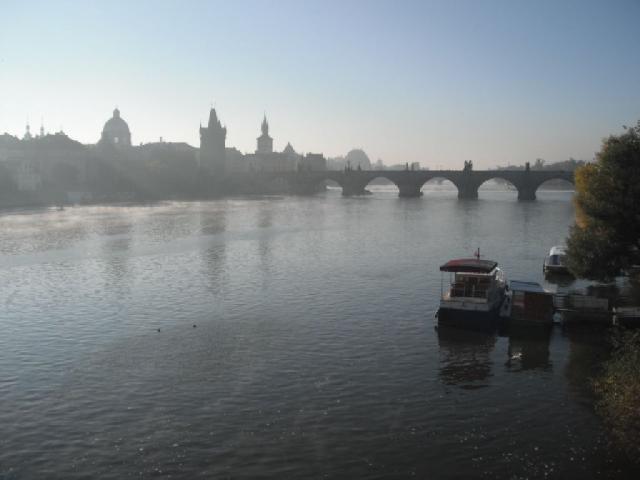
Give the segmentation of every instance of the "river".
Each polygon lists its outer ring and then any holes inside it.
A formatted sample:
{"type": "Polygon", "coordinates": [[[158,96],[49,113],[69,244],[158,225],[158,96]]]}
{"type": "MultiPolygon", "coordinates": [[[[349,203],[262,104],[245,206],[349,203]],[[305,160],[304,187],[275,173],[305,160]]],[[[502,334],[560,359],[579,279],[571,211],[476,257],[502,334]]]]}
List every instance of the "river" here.
{"type": "Polygon", "coordinates": [[[614,478],[638,474],[607,446],[604,428],[595,413],[588,380],[603,353],[602,332],[556,328],[549,334],[482,334],[433,328],[441,285],[439,265],[452,257],[469,256],[479,247],[483,257],[498,260],[509,278],[543,282],[542,262],[551,245],[562,244],[575,217],[570,192],[539,192],[535,203],[518,202],[514,191],[481,191],[479,201],[458,201],[454,191],[434,188],[418,199],[401,199],[384,187],[373,187],[373,196],[343,199],[335,189],[313,197],[232,198],[205,202],[168,202],[149,205],[91,206],[0,213],[0,478],[428,478],[614,478]]]}

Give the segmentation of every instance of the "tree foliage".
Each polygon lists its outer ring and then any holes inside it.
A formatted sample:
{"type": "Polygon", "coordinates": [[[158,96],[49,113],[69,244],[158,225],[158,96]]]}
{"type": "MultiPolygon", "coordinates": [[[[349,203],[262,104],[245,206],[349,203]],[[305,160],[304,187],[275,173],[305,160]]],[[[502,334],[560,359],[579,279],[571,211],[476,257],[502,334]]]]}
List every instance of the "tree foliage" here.
{"type": "Polygon", "coordinates": [[[568,245],[569,267],[577,276],[598,280],[610,279],[628,270],[631,266],[640,264],[640,120],[635,127],[629,128],[621,135],[611,136],[604,140],[596,162],[578,168],[576,172],[576,194],[577,220],[567,241],[568,245]]]}

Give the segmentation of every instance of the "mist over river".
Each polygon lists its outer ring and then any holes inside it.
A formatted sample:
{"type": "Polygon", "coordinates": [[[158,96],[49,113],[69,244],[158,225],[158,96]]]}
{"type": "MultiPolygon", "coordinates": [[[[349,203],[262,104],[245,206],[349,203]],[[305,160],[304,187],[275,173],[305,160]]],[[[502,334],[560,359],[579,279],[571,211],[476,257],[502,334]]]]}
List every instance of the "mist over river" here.
{"type": "Polygon", "coordinates": [[[550,334],[483,334],[433,328],[441,286],[439,266],[452,257],[471,256],[478,246],[484,258],[497,260],[509,278],[542,282],[542,262],[551,245],[563,244],[575,216],[571,192],[541,191],[536,202],[517,202],[515,191],[481,191],[478,201],[459,201],[454,191],[434,188],[418,199],[400,199],[387,187],[371,187],[373,196],[343,199],[337,189],[312,197],[261,197],[124,206],[88,206],[0,213],[0,479],[149,478],[626,478],[639,474],[607,447],[604,429],[594,410],[588,379],[604,352],[600,331],[553,329],[550,334]]]}

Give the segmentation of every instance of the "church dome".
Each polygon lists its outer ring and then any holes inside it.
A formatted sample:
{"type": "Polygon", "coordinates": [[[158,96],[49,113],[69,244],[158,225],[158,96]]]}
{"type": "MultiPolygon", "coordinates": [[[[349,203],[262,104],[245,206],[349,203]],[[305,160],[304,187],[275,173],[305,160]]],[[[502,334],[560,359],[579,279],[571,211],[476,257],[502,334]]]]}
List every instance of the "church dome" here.
{"type": "Polygon", "coordinates": [[[283,151],[284,154],[290,155],[294,155],[298,154],[296,152],[290,143],[288,142],[286,146],[283,151]]]}
{"type": "Polygon", "coordinates": [[[102,132],[101,143],[106,143],[118,146],[131,146],[131,135],[127,122],[121,118],[119,109],[116,108],[113,112],[113,117],[108,120],[105,124],[102,132]]]}
{"type": "Polygon", "coordinates": [[[346,154],[345,160],[350,163],[350,164],[354,169],[359,165],[363,169],[371,169],[371,163],[369,158],[365,152],[361,149],[353,149],[346,154]]]}

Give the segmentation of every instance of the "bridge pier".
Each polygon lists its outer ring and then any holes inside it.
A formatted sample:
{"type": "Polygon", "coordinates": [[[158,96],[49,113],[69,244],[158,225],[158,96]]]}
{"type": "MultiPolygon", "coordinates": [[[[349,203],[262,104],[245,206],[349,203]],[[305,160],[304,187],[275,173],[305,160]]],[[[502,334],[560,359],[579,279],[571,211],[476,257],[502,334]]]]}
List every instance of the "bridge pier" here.
{"type": "Polygon", "coordinates": [[[473,200],[478,199],[478,187],[474,185],[459,185],[458,188],[458,199],[469,199],[473,200]]]}
{"type": "Polygon", "coordinates": [[[521,201],[532,201],[536,200],[536,191],[535,189],[528,186],[524,186],[526,187],[522,187],[518,188],[518,200],[521,201]]]}
{"type": "Polygon", "coordinates": [[[370,180],[370,177],[363,172],[357,171],[346,171],[340,184],[342,187],[342,196],[359,196],[369,194],[366,187],[370,180]]]}
{"type": "Polygon", "coordinates": [[[408,198],[413,198],[422,196],[423,194],[421,191],[421,185],[411,184],[406,184],[397,184],[399,191],[399,197],[408,198]]]}

